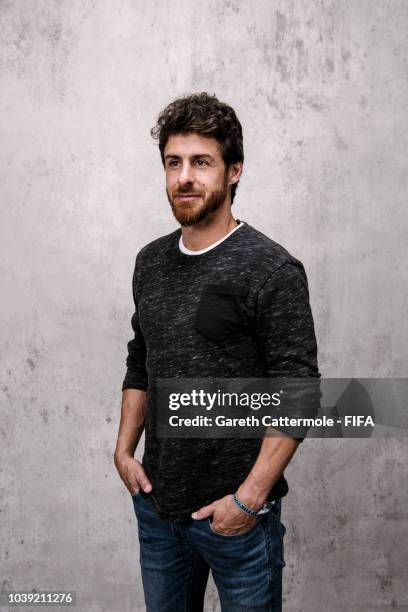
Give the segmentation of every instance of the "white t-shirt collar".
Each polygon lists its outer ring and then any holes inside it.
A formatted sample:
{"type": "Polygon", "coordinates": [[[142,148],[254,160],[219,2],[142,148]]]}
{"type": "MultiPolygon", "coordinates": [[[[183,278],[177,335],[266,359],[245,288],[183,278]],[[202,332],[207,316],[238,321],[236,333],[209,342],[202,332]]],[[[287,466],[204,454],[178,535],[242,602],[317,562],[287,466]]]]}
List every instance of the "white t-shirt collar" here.
{"type": "Polygon", "coordinates": [[[187,255],[200,255],[205,253],[209,251],[217,246],[225,240],[241,227],[244,225],[244,222],[239,220],[239,224],[235,227],[225,236],[216,242],[203,249],[199,250],[191,250],[187,248],[184,244],[182,240],[182,235],[180,235],[179,242],[179,248],[181,252],[187,255]]]}

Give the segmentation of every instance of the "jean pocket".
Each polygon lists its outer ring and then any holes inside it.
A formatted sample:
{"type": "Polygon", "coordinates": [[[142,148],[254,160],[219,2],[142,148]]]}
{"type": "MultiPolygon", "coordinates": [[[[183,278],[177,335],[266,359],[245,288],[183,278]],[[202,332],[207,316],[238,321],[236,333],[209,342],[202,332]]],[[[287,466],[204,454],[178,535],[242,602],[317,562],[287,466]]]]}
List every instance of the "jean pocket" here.
{"type": "Polygon", "coordinates": [[[195,315],[194,324],[195,329],[202,335],[215,342],[221,342],[243,331],[248,327],[246,315],[246,308],[245,299],[248,293],[248,288],[231,284],[209,284],[203,290],[197,310],[195,315]]]}

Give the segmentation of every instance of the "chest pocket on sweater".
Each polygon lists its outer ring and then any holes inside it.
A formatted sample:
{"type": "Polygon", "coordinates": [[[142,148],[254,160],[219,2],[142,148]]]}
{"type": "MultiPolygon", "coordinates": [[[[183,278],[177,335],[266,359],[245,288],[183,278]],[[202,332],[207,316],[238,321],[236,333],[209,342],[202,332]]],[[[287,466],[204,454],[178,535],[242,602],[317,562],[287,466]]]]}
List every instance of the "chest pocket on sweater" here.
{"type": "Polygon", "coordinates": [[[205,286],[202,292],[197,310],[195,315],[194,324],[195,329],[201,334],[213,341],[218,342],[223,341],[249,328],[246,313],[245,299],[248,294],[248,287],[233,285],[235,284],[210,284],[205,286]]]}

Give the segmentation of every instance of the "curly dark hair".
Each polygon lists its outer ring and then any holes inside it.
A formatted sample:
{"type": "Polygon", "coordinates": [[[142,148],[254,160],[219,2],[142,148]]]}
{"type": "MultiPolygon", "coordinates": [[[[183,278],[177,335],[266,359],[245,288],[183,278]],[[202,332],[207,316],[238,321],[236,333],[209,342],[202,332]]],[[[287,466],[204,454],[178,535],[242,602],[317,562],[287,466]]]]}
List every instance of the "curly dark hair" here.
{"type": "MultiPolygon", "coordinates": [[[[164,152],[168,139],[171,135],[193,133],[215,138],[220,145],[222,158],[227,169],[231,164],[244,161],[243,140],[242,127],[232,107],[218,100],[216,96],[201,92],[177,98],[173,101],[159,114],[156,125],[150,131],[151,135],[158,143],[163,165],[165,165],[164,152]]],[[[238,183],[231,185],[231,203],[233,202],[238,183]]]]}

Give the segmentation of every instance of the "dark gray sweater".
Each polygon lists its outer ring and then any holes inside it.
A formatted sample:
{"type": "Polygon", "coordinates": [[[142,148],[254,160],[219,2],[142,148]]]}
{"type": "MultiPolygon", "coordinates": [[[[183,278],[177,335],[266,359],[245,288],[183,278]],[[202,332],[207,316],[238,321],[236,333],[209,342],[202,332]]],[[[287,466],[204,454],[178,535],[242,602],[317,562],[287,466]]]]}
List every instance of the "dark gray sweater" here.
{"type": "MultiPolygon", "coordinates": [[[[155,378],[184,378],[319,377],[316,339],[310,306],[307,280],[303,265],[284,248],[245,222],[221,243],[206,253],[192,256],[181,252],[178,245],[181,233],[179,229],[146,245],[137,254],[133,279],[134,314],[131,321],[135,337],[128,343],[127,370],[122,389],[134,388],[148,391],[148,406],[145,425],[145,448],[143,466],[154,487],[148,495],[161,518],[176,520],[188,519],[192,512],[236,490],[245,479],[258,455],[262,439],[161,439],[156,436],[155,378]]],[[[289,488],[283,475],[271,489],[268,500],[286,495],[289,488]]]]}

